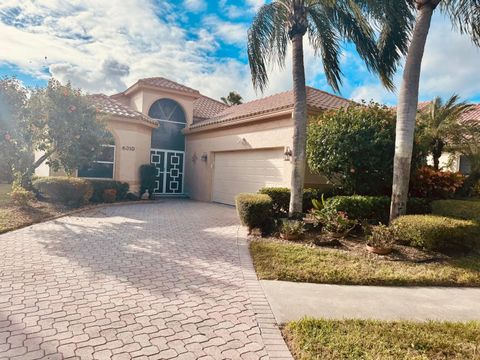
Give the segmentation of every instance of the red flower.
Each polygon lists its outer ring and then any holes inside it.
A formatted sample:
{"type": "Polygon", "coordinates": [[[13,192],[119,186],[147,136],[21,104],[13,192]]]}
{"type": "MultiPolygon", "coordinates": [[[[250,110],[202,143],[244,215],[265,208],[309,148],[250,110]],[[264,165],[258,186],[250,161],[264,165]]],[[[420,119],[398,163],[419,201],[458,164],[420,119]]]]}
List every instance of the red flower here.
{"type": "Polygon", "coordinates": [[[10,141],[11,139],[11,135],[8,133],[7,132],[4,136],[4,138],[6,141],[10,141]]]}
{"type": "Polygon", "coordinates": [[[72,106],[69,106],[68,111],[70,113],[72,113],[76,111],[76,107],[74,105],[70,105],[72,106]]]}

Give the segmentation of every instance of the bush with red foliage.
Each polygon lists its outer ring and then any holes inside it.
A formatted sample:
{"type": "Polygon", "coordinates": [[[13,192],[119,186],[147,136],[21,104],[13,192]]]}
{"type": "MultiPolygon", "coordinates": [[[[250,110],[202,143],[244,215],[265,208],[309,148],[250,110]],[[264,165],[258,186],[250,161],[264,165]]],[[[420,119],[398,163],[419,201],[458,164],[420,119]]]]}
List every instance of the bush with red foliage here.
{"type": "Polygon", "coordinates": [[[418,169],[412,178],[410,188],[410,196],[415,197],[437,199],[443,199],[452,198],[455,194],[462,186],[466,178],[462,174],[457,172],[443,171],[436,170],[432,167],[423,167],[418,169]]]}

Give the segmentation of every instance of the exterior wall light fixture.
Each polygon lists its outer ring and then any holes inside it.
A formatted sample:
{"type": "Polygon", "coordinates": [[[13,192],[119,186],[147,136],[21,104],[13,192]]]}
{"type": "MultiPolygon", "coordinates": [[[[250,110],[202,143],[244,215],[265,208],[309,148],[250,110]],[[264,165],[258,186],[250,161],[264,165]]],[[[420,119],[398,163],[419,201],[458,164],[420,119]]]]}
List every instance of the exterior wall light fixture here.
{"type": "Polygon", "coordinates": [[[208,158],[208,157],[207,153],[203,153],[201,156],[201,160],[204,162],[207,162],[208,158]]]}
{"type": "Polygon", "coordinates": [[[293,154],[291,148],[287,146],[285,149],[284,156],[284,160],[286,161],[290,161],[293,154]]]}

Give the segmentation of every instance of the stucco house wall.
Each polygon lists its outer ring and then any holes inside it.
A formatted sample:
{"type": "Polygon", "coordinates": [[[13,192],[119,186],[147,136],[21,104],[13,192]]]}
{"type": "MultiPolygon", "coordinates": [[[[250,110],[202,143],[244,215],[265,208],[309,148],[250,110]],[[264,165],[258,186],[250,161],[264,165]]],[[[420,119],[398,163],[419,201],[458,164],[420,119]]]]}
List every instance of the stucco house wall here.
{"type": "MultiPolygon", "coordinates": [[[[293,140],[293,121],[291,117],[291,113],[289,113],[257,123],[207,131],[198,133],[191,133],[187,132],[186,139],[186,171],[185,185],[188,195],[193,199],[203,201],[211,201],[212,195],[212,188],[215,154],[219,152],[279,148],[284,149],[288,147],[292,148],[293,140]],[[207,154],[207,163],[201,160],[202,154],[207,154]]],[[[290,162],[286,162],[284,169],[284,186],[289,186],[290,182],[291,166],[290,162]]]]}

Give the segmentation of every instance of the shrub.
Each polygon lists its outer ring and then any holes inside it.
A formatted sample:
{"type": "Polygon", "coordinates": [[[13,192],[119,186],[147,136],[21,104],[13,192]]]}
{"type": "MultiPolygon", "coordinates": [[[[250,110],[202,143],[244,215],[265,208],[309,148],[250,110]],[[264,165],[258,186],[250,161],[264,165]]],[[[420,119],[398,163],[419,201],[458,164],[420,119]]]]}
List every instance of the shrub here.
{"type": "Polygon", "coordinates": [[[23,207],[29,206],[29,202],[34,201],[36,198],[34,193],[23,188],[19,186],[14,186],[11,193],[10,194],[11,199],[14,204],[23,207]]]}
{"type": "Polygon", "coordinates": [[[140,183],[141,187],[140,190],[140,197],[144,194],[146,190],[148,190],[150,198],[152,198],[155,187],[155,185],[157,170],[155,166],[150,164],[140,165],[140,183]]]}
{"type": "Polygon", "coordinates": [[[282,219],[279,224],[279,231],[282,237],[287,240],[296,240],[300,238],[303,234],[305,231],[305,224],[303,221],[284,219],[282,219]]]}
{"type": "Polygon", "coordinates": [[[399,239],[407,242],[412,246],[423,248],[429,250],[448,251],[467,250],[478,249],[480,244],[480,228],[476,222],[469,220],[464,220],[432,215],[406,215],[395,220],[392,225],[396,229],[399,239]]]}
{"type": "Polygon", "coordinates": [[[68,206],[76,207],[89,202],[90,199],[93,193],[93,188],[91,183],[89,180],[69,177],[44,177],[36,179],[33,183],[34,188],[44,197],[53,202],[58,202],[68,206]]]}
{"type": "Polygon", "coordinates": [[[395,113],[390,109],[374,104],[368,106],[351,106],[347,108],[324,112],[309,125],[307,147],[308,163],[313,172],[324,174],[332,182],[336,183],[349,194],[356,193],[376,195],[388,194],[391,189],[393,168],[393,160],[395,137],[395,113]]]}
{"type": "Polygon", "coordinates": [[[93,194],[90,201],[94,203],[98,203],[105,202],[104,196],[105,190],[114,189],[116,193],[115,201],[121,201],[126,199],[127,194],[129,190],[129,185],[128,183],[110,180],[88,180],[91,184],[93,188],[93,194]]]}
{"type": "Polygon", "coordinates": [[[431,205],[433,214],[443,216],[463,219],[470,220],[475,220],[480,223],[480,201],[451,200],[436,200],[438,201],[433,201],[431,205]]]}
{"type": "MultiPolygon", "coordinates": [[[[290,195],[290,189],[285,187],[265,187],[261,189],[260,188],[259,193],[268,195],[272,200],[272,206],[273,216],[276,218],[287,216],[289,211],[290,195]]],[[[315,189],[310,189],[306,188],[308,189],[304,189],[303,196],[303,211],[306,212],[313,208],[312,200],[320,198],[322,194],[319,190],[315,189]]]]}
{"type": "Polygon", "coordinates": [[[411,196],[422,198],[439,199],[445,199],[452,198],[455,194],[462,186],[466,178],[462,174],[453,172],[436,170],[431,167],[422,167],[416,171],[411,181],[410,190],[411,196]]]}
{"type": "Polygon", "coordinates": [[[103,193],[103,201],[106,203],[112,203],[116,201],[117,192],[116,189],[105,189],[103,193]]]}
{"type": "MultiPolygon", "coordinates": [[[[378,224],[378,223],[387,224],[389,221],[390,201],[391,201],[390,197],[368,196],[352,195],[354,196],[336,196],[325,200],[324,205],[325,211],[342,212],[346,213],[349,218],[361,221],[367,221],[371,223],[378,224]]],[[[429,204],[426,200],[413,198],[408,200],[407,208],[408,214],[425,214],[430,212],[429,204]]]]}
{"type": "Polygon", "coordinates": [[[237,212],[242,224],[248,227],[250,233],[254,228],[259,228],[263,231],[266,231],[272,220],[272,200],[268,195],[262,194],[253,194],[243,193],[236,196],[236,204],[237,212]]]}
{"type": "Polygon", "coordinates": [[[388,248],[392,247],[396,240],[398,235],[395,227],[390,227],[382,224],[380,225],[373,226],[369,229],[371,234],[367,237],[367,244],[370,246],[380,248],[388,248]]]}

